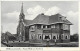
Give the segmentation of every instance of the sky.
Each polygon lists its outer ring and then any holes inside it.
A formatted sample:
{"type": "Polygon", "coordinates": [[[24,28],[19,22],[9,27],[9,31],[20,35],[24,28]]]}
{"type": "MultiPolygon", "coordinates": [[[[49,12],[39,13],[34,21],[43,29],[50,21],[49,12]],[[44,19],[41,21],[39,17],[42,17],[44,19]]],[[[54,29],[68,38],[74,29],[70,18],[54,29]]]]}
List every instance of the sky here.
{"type": "MultiPolygon", "coordinates": [[[[25,17],[25,19],[33,20],[38,14],[43,13],[46,15],[50,15],[48,16],[53,15],[55,15],[53,14],[59,13],[67,18],[73,25],[71,25],[70,29],[71,33],[70,31],[71,35],[79,32],[78,31],[79,26],[78,28],[79,22],[78,23],[79,20],[78,19],[79,15],[78,17],[79,12],[78,14],[79,9],[78,8],[79,6],[78,1],[26,1],[24,2],[23,0],[23,6],[25,17]]],[[[17,30],[17,26],[19,21],[19,16],[21,8],[22,2],[20,1],[2,1],[1,4],[1,20],[2,32],[4,32],[8,31],[12,33],[12,34],[16,34],[17,30]]]]}

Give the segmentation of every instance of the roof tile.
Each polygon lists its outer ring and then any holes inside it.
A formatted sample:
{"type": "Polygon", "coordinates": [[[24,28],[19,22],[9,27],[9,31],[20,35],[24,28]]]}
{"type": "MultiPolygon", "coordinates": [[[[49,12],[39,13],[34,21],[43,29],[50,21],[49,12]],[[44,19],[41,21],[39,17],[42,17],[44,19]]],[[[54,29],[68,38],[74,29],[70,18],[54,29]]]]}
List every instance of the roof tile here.
{"type": "Polygon", "coordinates": [[[48,24],[57,23],[61,23],[72,24],[71,22],[66,19],[65,21],[60,18],[60,17],[64,17],[62,15],[58,14],[53,15],[49,16],[43,14],[39,14],[35,19],[31,20],[26,20],[24,21],[26,25],[27,25],[40,24],[48,24]]]}

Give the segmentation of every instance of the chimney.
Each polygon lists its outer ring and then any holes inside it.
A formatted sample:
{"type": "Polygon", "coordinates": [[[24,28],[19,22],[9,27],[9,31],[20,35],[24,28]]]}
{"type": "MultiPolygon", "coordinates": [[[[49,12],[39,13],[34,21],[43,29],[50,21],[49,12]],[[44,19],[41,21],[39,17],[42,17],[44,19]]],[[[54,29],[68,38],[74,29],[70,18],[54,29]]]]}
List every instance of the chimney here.
{"type": "Polygon", "coordinates": [[[44,13],[41,13],[41,15],[44,15],[44,13]]]}

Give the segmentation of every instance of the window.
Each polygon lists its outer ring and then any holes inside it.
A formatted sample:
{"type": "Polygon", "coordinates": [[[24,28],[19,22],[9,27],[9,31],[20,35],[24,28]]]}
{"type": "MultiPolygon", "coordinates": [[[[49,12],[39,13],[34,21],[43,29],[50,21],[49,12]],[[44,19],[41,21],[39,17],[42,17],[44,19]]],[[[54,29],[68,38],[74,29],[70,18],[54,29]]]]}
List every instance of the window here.
{"type": "Polygon", "coordinates": [[[37,29],[40,29],[41,27],[41,25],[39,23],[37,26],[37,29]]]}
{"type": "Polygon", "coordinates": [[[32,40],[33,39],[33,35],[31,35],[32,40]]]}
{"type": "Polygon", "coordinates": [[[47,28],[51,28],[51,25],[47,25],[47,28]]]}
{"type": "Polygon", "coordinates": [[[67,36],[64,38],[67,39],[67,36]]]}
{"type": "Polygon", "coordinates": [[[35,27],[36,26],[31,26],[32,31],[35,27]]]}
{"type": "Polygon", "coordinates": [[[59,39],[59,35],[57,35],[57,39],[59,39]]]}
{"type": "Polygon", "coordinates": [[[51,39],[51,35],[43,35],[43,38],[44,40],[51,39]]]}
{"type": "Polygon", "coordinates": [[[30,31],[35,31],[35,26],[31,26],[30,29],[30,31]]]}
{"type": "Polygon", "coordinates": [[[65,30],[69,30],[69,25],[63,24],[63,29],[65,30]]]}
{"type": "Polygon", "coordinates": [[[61,39],[63,39],[63,33],[61,36],[61,39]]]}
{"type": "Polygon", "coordinates": [[[55,25],[51,25],[51,28],[55,28],[55,25]]]}
{"type": "Polygon", "coordinates": [[[43,25],[41,25],[41,28],[43,28],[43,25]]]}
{"type": "Polygon", "coordinates": [[[68,35],[68,39],[70,39],[70,35],[68,35]]]}
{"type": "Polygon", "coordinates": [[[40,38],[41,40],[41,35],[40,38]]]}
{"type": "Polygon", "coordinates": [[[31,38],[34,39],[36,38],[34,33],[33,35],[32,33],[31,38]]]}
{"type": "Polygon", "coordinates": [[[50,39],[49,35],[44,37],[46,38],[44,39],[50,39]]]}
{"type": "Polygon", "coordinates": [[[68,39],[68,36],[66,34],[65,39],[68,39]]]}
{"type": "Polygon", "coordinates": [[[56,36],[53,36],[53,39],[56,39],[56,36]]]}
{"type": "Polygon", "coordinates": [[[66,20],[66,17],[62,17],[62,20],[66,20]]]}
{"type": "Polygon", "coordinates": [[[41,39],[42,39],[41,35],[39,33],[38,38],[41,39]]]}
{"type": "Polygon", "coordinates": [[[43,25],[43,28],[46,28],[46,25],[43,25]]]}

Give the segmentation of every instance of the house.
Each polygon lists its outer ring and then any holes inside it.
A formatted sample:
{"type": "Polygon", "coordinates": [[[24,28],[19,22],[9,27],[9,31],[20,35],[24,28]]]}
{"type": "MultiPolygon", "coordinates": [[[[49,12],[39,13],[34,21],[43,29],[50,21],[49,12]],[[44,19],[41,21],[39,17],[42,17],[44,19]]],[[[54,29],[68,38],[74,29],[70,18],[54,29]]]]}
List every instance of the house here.
{"type": "Polygon", "coordinates": [[[49,15],[44,15],[44,13],[37,15],[37,17],[32,20],[27,20],[25,19],[25,15],[23,11],[23,5],[22,3],[21,11],[19,17],[19,23],[17,29],[17,40],[20,41],[29,41],[31,43],[43,43],[47,42],[47,40],[50,42],[54,43],[56,39],[57,44],[59,42],[70,42],[70,25],[72,25],[72,23],[65,18],[67,17],[60,15],[62,14],[58,14],[60,13],[54,15],[48,16],[49,15]]]}
{"type": "Polygon", "coordinates": [[[2,33],[1,37],[1,41],[11,41],[16,40],[16,34],[11,34],[11,33],[7,31],[8,32],[2,33]]]}

